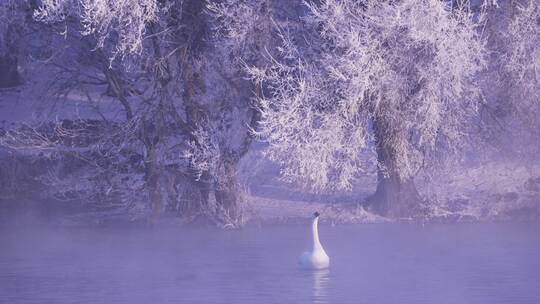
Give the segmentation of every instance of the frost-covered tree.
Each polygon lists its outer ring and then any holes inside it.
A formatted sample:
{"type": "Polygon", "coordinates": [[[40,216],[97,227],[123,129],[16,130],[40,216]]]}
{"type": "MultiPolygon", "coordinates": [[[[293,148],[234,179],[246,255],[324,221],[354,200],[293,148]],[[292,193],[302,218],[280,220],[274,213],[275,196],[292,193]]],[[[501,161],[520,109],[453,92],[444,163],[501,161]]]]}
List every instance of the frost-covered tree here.
{"type": "Polygon", "coordinates": [[[538,141],[540,134],[536,131],[539,126],[540,102],[538,69],[540,65],[540,53],[537,47],[540,37],[539,25],[540,15],[539,5],[536,1],[521,0],[517,1],[500,1],[487,5],[486,25],[484,30],[488,39],[487,46],[489,50],[489,68],[482,76],[482,88],[487,101],[486,105],[483,109],[483,116],[488,123],[487,134],[497,150],[498,155],[516,157],[526,160],[537,156],[540,146],[533,144],[538,141]]]}
{"type": "Polygon", "coordinates": [[[421,199],[413,182],[414,174],[432,159],[457,149],[464,138],[467,127],[477,110],[478,93],[473,78],[484,66],[484,45],[478,31],[478,23],[466,4],[458,5],[436,0],[373,1],[326,0],[318,4],[309,4],[304,30],[299,32],[282,29],[283,42],[278,56],[271,58],[267,67],[249,69],[254,82],[264,85],[269,90],[259,99],[262,115],[259,134],[271,143],[271,157],[282,162],[286,179],[303,182],[314,189],[350,189],[355,178],[365,167],[360,152],[369,149],[375,149],[378,166],[378,187],[371,200],[378,212],[391,216],[407,216],[416,212],[421,199]]]}
{"type": "Polygon", "coordinates": [[[507,32],[510,48],[505,57],[506,63],[505,67],[517,84],[522,94],[523,101],[535,103],[540,103],[540,50],[538,46],[540,43],[540,3],[537,1],[530,0],[528,1],[517,1],[515,4],[515,11],[507,32]]]}
{"type": "Polygon", "coordinates": [[[203,213],[222,222],[236,222],[242,215],[239,209],[240,189],[236,176],[236,164],[247,151],[252,139],[249,129],[255,125],[259,117],[251,99],[257,90],[246,77],[244,67],[246,63],[257,66],[262,50],[267,49],[271,39],[273,5],[271,1],[205,1],[191,0],[179,1],[130,0],[118,1],[76,0],[54,1],[44,0],[34,15],[37,20],[54,25],[65,38],[67,53],[50,59],[65,75],[59,87],[80,90],[88,83],[95,83],[98,87],[106,84],[108,94],[118,101],[125,114],[125,122],[116,121],[111,125],[126,124],[132,132],[124,133],[131,138],[120,141],[112,136],[107,144],[101,143],[97,148],[110,147],[109,155],[128,148],[143,159],[145,197],[136,194],[126,195],[127,200],[150,200],[154,219],[165,208],[173,208],[184,213],[203,213]]]}
{"type": "MultiPolygon", "coordinates": [[[[520,122],[517,128],[521,131],[516,133],[522,141],[517,150],[526,150],[527,157],[538,157],[540,146],[529,143],[540,141],[540,134],[538,130],[540,123],[539,117],[540,113],[540,51],[539,47],[540,41],[540,3],[536,1],[525,1],[514,2],[513,15],[507,33],[507,47],[503,57],[505,75],[510,76],[503,80],[507,84],[516,114],[514,118],[520,122]]],[[[514,128],[511,123],[509,127],[514,128]]]]}
{"type": "Polygon", "coordinates": [[[92,36],[96,39],[94,47],[108,51],[109,58],[113,60],[118,56],[123,56],[142,53],[143,47],[143,41],[147,35],[148,27],[150,23],[157,23],[161,13],[165,12],[173,5],[174,1],[163,1],[161,7],[157,0],[121,0],[117,1],[95,0],[43,0],[40,7],[33,12],[36,20],[49,23],[63,21],[71,17],[76,18],[79,22],[79,31],[84,36],[92,36]]]}

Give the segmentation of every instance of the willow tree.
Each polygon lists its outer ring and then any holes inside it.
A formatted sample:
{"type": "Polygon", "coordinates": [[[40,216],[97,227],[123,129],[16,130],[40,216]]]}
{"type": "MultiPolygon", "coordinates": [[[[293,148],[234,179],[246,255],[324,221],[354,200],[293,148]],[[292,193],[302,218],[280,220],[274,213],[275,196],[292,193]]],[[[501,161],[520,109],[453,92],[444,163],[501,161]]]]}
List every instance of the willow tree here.
{"type": "Polygon", "coordinates": [[[529,0],[514,2],[515,9],[508,30],[507,37],[509,44],[507,54],[505,59],[507,59],[505,67],[516,80],[520,80],[519,85],[522,90],[524,96],[529,96],[528,101],[539,102],[540,96],[540,52],[538,45],[540,42],[540,2],[529,0]]]}
{"type": "MultiPolygon", "coordinates": [[[[40,21],[61,25],[82,37],[81,41],[91,41],[89,51],[84,57],[86,66],[74,70],[78,71],[92,69],[99,83],[106,83],[111,96],[116,99],[125,113],[125,121],[114,121],[129,127],[126,136],[135,137],[120,141],[120,148],[127,148],[126,141],[144,160],[146,199],[151,202],[153,218],[157,218],[164,208],[171,208],[188,215],[201,213],[222,223],[239,223],[241,194],[236,175],[236,164],[248,150],[252,137],[249,129],[255,125],[259,117],[251,98],[256,90],[245,75],[244,64],[258,65],[260,50],[267,48],[274,11],[270,1],[260,1],[138,0],[108,1],[64,0],[43,0],[41,8],[34,15],[40,21]],[[239,23],[237,17],[249,17],[249,22],[239,23]]],[[[127,195],[128,199],[140,200],[141,196],[127,195]]],[[[61,60],[58,65],[66,65],[62,56],[55,56],[61,60]]],[[[119,146],[117,141],[109,146],[119,146]]],[[[75,38],[68,43],[77,43],[75,38]]]]}
{"type": "Polygon", "coordinates": [[[527,161],[538,156],[540,146],[535,144],[540,138],[538,130],[540,122],[538,118],[540,114],[540,52],[537,47],[540,42],[540,5],[537,1],[523,0],[515,1],[496,1],[487,7],[485,32],[488,36],[487,45],[489,52],[489,68],[482,76],[482,85],[487,102],[483,112],[487,127],[484,133],[496,149],[497,157],[501,155],[527,161]]]}
{"type": "Polygon", "coordinates": [[[531,144],[540,140],[540,133],[538,129],[540,125],[539,117],[540,113],[540,50],[538,46],[540,42],[540,2],[529,0],[512,2],[513,7],[511,20],[509,24],[507,33],[502,41],[505,45],[501,58],[504,78],[502,82],[508,90],[514,115],[514,123],[507,124],[513,132],[519,139],[514,142],[515,152],[525,154],[526,159],[537,158],[540,151],[540,145],[531,144]]]}
{"type": "Polygon", "coordinates": [[[320,5],[309,4],[304,26],[300,32],[282,29],[283,42],[278,56],[272,58],[265,69],[253,68],[249,70],[253,80],[264,85],[269,90],[260,100],[262,116],[259,134],[271,143],[270,156],[284,165],[284,178],[303,182],[313,189],[351,189],[353,182],[366,166],[360,152],[373,149],[377,154],[378,182],[376,192],[370,199],[374,209],[382,214],[390,216],[406,216],[414,214],[422,201],[412,178],[429,160],[458,149],[460,143],[465,141],[467,127],[477,110],[478,94],[473,78],[484,66],[484,45],[478,33],[478,20],[465,5],[454,6],[438,0],[366,1],[339,0],[325,0],[320,5]]]}

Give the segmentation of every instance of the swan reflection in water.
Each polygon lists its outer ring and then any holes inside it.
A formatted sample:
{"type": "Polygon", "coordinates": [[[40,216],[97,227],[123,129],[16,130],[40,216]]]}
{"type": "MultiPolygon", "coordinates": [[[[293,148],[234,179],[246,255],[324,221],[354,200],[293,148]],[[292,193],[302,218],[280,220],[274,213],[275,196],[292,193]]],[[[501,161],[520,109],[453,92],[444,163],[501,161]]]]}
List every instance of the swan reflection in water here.
{"type": "Polygon", "coordinates": [[[312,271],[313,283],[313,303],[329,303],[328,298],[328,287],[330,279],[330,269],[320,269],[312,271]]]}

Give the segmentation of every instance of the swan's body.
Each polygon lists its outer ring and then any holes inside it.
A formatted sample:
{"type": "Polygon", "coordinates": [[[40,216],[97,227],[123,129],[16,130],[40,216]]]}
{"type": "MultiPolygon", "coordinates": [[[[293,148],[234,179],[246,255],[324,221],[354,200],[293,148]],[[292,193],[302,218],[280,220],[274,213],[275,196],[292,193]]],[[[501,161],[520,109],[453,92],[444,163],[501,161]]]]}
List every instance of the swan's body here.
{"type": "Polygon", "coordinates": [[[301,265],[306,268],[317,269],[323,269],[329,267],[329,258],[322,246],[319,240],[318,227],[319,213],[315,212],[312,224],[313,247],[312,251],[307,251],[302,254],[300,261],[301,265]]]}

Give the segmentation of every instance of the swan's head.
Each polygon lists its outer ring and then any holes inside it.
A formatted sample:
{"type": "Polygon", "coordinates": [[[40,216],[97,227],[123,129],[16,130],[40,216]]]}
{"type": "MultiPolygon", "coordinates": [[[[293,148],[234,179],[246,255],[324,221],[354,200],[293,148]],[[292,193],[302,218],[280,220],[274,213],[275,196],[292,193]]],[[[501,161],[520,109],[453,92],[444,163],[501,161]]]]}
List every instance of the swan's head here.
{"type": "Polygon", "coordinates": [[[313,215],[315,219],[316,218],[320,216],[320,213],[316,211],[313,215]]]}

